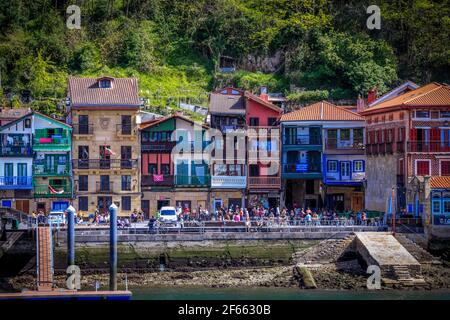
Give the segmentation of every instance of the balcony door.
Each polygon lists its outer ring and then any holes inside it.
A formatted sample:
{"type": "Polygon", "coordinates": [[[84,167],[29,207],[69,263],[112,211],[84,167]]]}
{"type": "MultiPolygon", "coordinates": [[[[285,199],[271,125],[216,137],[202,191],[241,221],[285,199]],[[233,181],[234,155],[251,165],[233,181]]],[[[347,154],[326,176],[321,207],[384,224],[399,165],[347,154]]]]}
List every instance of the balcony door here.
{"type": "Polygon", "coordinates": [[[340,164],[341,180],[351,180],[351,171],[350,162],[348,161],[342,161],[340,164]]]}
{"type": "Polygon", "coordinates": [[[328,129],[327,132],[327,147],[331,149],[336,149],[337,147],[337,129],[328,129]]]}
{"type": "Polygon", "coordinates": [[[18,175],[17,173],[18,179],[18,185],[26,185],[27,183],[27,164],[25,163],[18,163],[17,165],[18,175]]]}
{"type": "Polygon", "coordinates": [[[12,185],[14,181],[13,164],[14,163],[5,163],[4,166],[5,184],[6,185],[12,185]]]}
{"type": "Polygon", "coordinates": [[[89,119],[88,115],[80,115],[78,116],[79,128],[79,134],[88,134],[89,132],[89,119]]]}
{"type": "Polygon", "coordinates": [[[186,161],[181,161],[177,163],[176,180],[178,185],[179,184],[189,184],[189,169],[188,162],[186,161]]]}
{"type": "Polygon", "coordinates": [[[128,169],[132,167],[131,156],[132,158],[132,147],[130,146],[121,146],[121,168],[124,169],[128,169]]]}
{"type": "Polygon", "coordinates": [[[126,135],[130,135],[131,133],[131,116],[129,115],[122,115],[121,118],[121,130],[122,134],[126,135]]]}
{"type": "Polygon", "coordinates": [[[103,146],[99,146],[100,163],[99,164],[101,169],[108,169],[110,168],[111,148],[109,145],[105,145],[103,146]]]}

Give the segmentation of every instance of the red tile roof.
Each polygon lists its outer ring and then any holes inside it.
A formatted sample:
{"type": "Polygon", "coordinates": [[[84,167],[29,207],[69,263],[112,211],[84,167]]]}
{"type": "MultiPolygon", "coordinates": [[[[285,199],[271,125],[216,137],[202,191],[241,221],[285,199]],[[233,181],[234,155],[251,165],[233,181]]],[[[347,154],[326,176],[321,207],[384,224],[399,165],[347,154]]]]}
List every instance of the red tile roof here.
{"type": "Polygon", "coordinates": [[[392,109],[410,107],[450,107],[450,87],[448,86],[434,82],[405,93],[392,99],[380,103],[366,109],[360,114],[366,115],[392,109]]]}
{"type": "Polygon", "coordinates": [[[450,176],[431,176],[430,181],[430,187],[433,189],[450,189],[450,176]]]}
{"type": "Polygon", "coordinates": [[[210,128],[207,125],[198,123],[190,119],[179,114],[172,114],[174,115],[169,115],[158,119],[147,121],[139,125],[139,129],[141,130],[146,129],[152,127],[157,124],[161,123],[173,118],[177,118],[193,124],[201,126],[206,129],[210,128]]]}
{"type": "Polygon", "coordinates": [[[83,78],[70,76],[69,78],[68,97],[70,98],[72,107],[91,107],[99,106],[122,107],[139,107],[141,103],[138,92],[138,83],[136,78],[112,78],[108,77],[92,78],[83,78]],[[98,84],[99,80],[106,78],[112,81],[112,88],[101,88],[98,84]]]}
{"type": "Polygon", "coordinates": [[[295,111],[282,115],[280,121],[347,121],[364,121],[364,118],[358,114],[354,112],[350,111],[345,108],[332,104],[326,101],[323,101],[307,106],[295,111]]]}
{"type": "Polygon", "coordinates": [[[281,108],[268,101],[264,100],[261,98],[248,91],[245,91],[244,96],[248,99],[252,100],[267,107],[272,109],[280,113],[281,113],[281,108]]]}

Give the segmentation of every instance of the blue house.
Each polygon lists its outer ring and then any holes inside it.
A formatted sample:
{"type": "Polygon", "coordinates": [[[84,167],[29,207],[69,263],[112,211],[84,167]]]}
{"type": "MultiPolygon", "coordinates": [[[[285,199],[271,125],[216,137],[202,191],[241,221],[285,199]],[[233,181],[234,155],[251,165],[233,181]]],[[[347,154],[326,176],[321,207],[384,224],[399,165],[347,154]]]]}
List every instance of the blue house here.
{"type": "Polygon", "coordinates": [[[364,135],[364,119],[360,115],[345,108],[323,101],[302,108],[296,111],[281,116],[282,148],[282,172],[284,200],[287,207],[299,206],[304,207],[319,208],[326,207],[341,212],[347,209],[358,211],[363,209],[365,172],[364,135]]]}

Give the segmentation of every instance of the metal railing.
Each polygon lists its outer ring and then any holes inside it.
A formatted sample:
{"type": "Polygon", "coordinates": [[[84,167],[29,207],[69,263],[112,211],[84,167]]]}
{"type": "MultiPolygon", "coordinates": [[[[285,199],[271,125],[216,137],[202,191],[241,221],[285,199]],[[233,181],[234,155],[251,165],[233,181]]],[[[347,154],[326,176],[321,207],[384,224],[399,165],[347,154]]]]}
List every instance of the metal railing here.
{"type": "Polygon", "coordinates": [[[320,135],[299,135],[293,136],[285,135],[282,140],[285,145],[310,145],[321,146],[322,144],[322,136],[320,135]]]}
{"type": "Polygon", "coordinates": [[[136,169],[138,164],[137,159],[73,159],[73,169],[103,169],[105,170],[110,169],[136,169]]]}
{"type": "Polygon", "coordinates": [[[50,185],[34,185],[33,188],[33,192],[35,197],[53,197],[70,198],[72,194],[71,190],[71,186],[53,186],[51,190],[50,185]],[[54,191],[52,191],[53,188],[54,191]]]}
{"type": "Polygon", "coordinates": [[[103,183],[100,181],[96,181],[96,189],[95,189],[97,193],[113,193],[114,191],[113,185],[115,183],[111,181],[107,183],[103,183]]]}
{"type": "Polygon", "coordinates": [[[249,188],[280,188],[281,186],[281,177],[277,176],[276,177],[268,176],[261,176],[257,177],[248,177],[248,184],[249,188]]]}
{"type": "Polygon", "coordinates": [[[11,176],[13,177],[5,176],[0,176],[0,189],[31,189],[32,187],[32,177],[30,176],[11,176]]]}
{"type": "Polygon", "coordinates": [[[94,132],[94,125],[92,124],[74,124],[72,125],[73,129],[73,134],[78,135],[92,135],[94,132]]]}
{"type": "Polygon", "coordinates": [[[54,164],[50,165],[44,161],[35,160],[33,164],[33,174],[36,175],[70,175],[70,167],[68,163],[66,164],[54,164]]]}
{"type": "Polygon", "coordinates": [[[141,151],[145,152],[152,151],[171,151],[177,143],[174,141],[165,141],[163,142],[142,142],[141,147],[141,151]]]}
{"type": "Polygon", "coordinates": [[[141,185],[144,187],[149,187],[153,186],[157,187],[160,186],[164,187],[173,186],[174,184],[174,176],[172,175],[142,175],[141,180],[141,185]]]}
{"type": "Polygon", "coordinates": [[[282,167],[282,172],[285,173],[297,173],[301,174],[314,173],[320,173],[322,172],[321,167],[322,166],[317,164],[311,163],[295,163],[291,164],[283,164],[282,167]]]}
{"type": "Polygon", "coordinates": [[[348,141],[339,140],[336,138],[326,138],[325,143],[325,145],[326,149],[333,150],[337,150],[341,149],[348,150],[348,149],[353,150],[351,149],[358,150],[362,150],[366,147],[365,146],[362,140],[358,140],[348,141]]]}
{"type": "Polygon", "coordinates": [[[31,157],[33,154],[31,145],[6,145],[0,147],[0,156],[5,157],[9,157],[7,156],[14,157],[31,157]]]}

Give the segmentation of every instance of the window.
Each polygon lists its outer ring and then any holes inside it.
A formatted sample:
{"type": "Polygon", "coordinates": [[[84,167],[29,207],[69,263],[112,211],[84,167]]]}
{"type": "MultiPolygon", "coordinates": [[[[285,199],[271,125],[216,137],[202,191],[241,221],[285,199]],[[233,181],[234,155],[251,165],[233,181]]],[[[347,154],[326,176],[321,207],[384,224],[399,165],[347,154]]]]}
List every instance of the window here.
{"type": "Polygon", "coordinates": [[[426,175],[430,175],[430,161],[426,160],[417,160],[416,163],[416,175],[422,176],[426,175]]]}
{"type": "Polygon", "coordinates": [[[364,170],[364,161],[362,160],[355,160],[354,163],[354,169],[352,169],[356,172],[363,172],[364,170]]]}
{"type": "Polygon", "coordinates": [[[157,174],[158,173],[157,170],[157,164],[155,163],[149,163],[148,166],[148,173],[149,175],[153,174],[157,174]]]}
{"type": "Polygon", "coordinates": [[[229,165],[229,175],[232,176],[242,176],[242,169],[241,165],[229,165]]]}
{"type": "Polygon", "coordinates": [[[255,177],[259,176],[259,166],[254,164],[250,164],[252,165],[249,165],[249,174],[251,177],[255,177]]]}
{"type": "Polygon", "coordinates": [[[275,125],[277,118],[269,117],[268,120],[268,126],[275,126],[275,125]]]}
{"type": "Polygon", "coordinates": [[[102,88],[111,88],[111,80],[107,79],[102,79],[104,80],[100,80],[99,83],[99,87],[102,88]]]}
{"type": "Polygon", "coordinates": [[[425,110],[417,110],[415,113],[415,117],[418,118],[429,118],[430,116],[430,115],[429,111],[425,110]]]}
{"type": "Polygon", "coordinates": [[[131,197],[129,196],[122,196],[121,200],[122,204],[122,208],[120,208],[124,211],[130,211],[131,209],[131,197]]]}
{"type": "Polygon", "coordinates": [[[444,200],[443,203],[443,213],[450,213],[450,201],[448,200],[444,200]]]}
{"type": "Polygon", "coordinates": [[[398,141],[401,142],[403,141],[405,134],[405,129],[404,127],[400,127],[399,129],[398,127],[398,141]]]}
{"type": "Polygon", "coordinates": [[[131,176],[129,175],[122,175],[121,179],[121,183],[122,191],[131,191],[131,176]]]}
{"type": "Polygon", "coordinates": [[[130,135],[131,133],[131,116],[129,115],[122,115],[121,118],[121,131],[123,135],[130,135]]]}
{"type": "Polygon", "coordinates": [[[103,191],[109,191],[110,189],[110,176],[108,175],[101,175],[100,178],[100,190],[103,191]]]}
{"type": "Polygon", "coordinates": [[[170,165],[168,164],[161,164],[160,166],[161,170],[161,174],[168,175],[170,174],[170,165]]]}
{"type": "Polygon", "coordinates": [[[259,118],[251,118],[249,119],[250,121],[250,126],[259,126],[259,118]]]}
{"type": "Polygon", "coordinates": [[[341,129],[340,132],[340,140],[343,141],[349,141],[350,139],[350,129],[341,129]]]}
{"type": "Polygon", "coordinates": [[[441,160],[440,164],[441,166],[441,176],[450,176],[450,160],[441,160]]]}
{"type": "Polygon", "coordinates": [[[89,159],[89,146],[78,146],[78,158],[81,159],[89,159]]]}
{"type": "Polygon", "coordinates": [[[31,119],[25,119],[24,124],[24,128],[31,128],[31,119]]]}
{"type": "Polygon", "coordinates": [[[440,117],[443,118],[450,118],[450,111],[440,111],[440,117]]]}
{"type": "Polygon", "coordinates": [[[79,198],[78,196],[78,209],[81,211],[88,211],[88,197],[84,196],[80,196],[79,198]]]}
{"type": "Polygon", "coordinates": [[[363,142],[363,129],[361,128],[356,128],[358,129],[353,129],[353,139],[355,143],[362,144],[363,142]]]}
{"type": "Polygon", "coordinates": [[[88,175],[80,175],[79,177],[78,190],[81,191],[88,191],[88,175]]]}
{"type": "Polygon", "coordinates": [[[337,172],[337,161],[333,160],[328,160],[327,163],[327,171],[330,172],[337,172]]]}
{"type": "Polygon", "coordinates": [[[435,213],[440,213],[440,211],[441,201],[439,200],[433,200],[432,203],[432,212],[435,213]]]}

